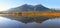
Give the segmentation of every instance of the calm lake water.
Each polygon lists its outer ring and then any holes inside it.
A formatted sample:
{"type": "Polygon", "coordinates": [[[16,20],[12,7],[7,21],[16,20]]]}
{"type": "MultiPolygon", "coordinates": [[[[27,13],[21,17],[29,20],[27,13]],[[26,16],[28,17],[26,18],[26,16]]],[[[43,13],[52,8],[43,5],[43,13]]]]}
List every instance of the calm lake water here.
{"type": "MultiPolygon", "coordinates": [[[[60,18],[56,18],[45,20],[44,22],[40,23],[33,21],[32,23],[32,21],[28,23],[24,22],[24,23],[21,21],[15,20],[5,17],[0,16],[0,28],[60,28],[60,18]]],[[[23,20],[24,20],[24,19],[23,18],[23,20]]],[[[26,18],[26,20],[27,20],[27,19],[26,18]]]]}

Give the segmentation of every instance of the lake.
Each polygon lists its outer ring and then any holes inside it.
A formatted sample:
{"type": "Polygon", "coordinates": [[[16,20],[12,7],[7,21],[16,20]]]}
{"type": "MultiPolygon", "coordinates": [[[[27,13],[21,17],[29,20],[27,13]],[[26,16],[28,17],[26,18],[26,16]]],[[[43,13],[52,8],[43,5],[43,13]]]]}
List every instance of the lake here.
{"type": "MultiPolygon", "coordinates": [[[[34,19],[36,20],[30,19],[23,19],[19,20],[13,19],[14,17],[13,18],[11,17],[6,17],[0,16],[0,28],[60,28],[60,18],[58,18],[48,19],[41,22],[40,21],[39,19],[34,19]]],[[[17,17],[14,18],[18,18],[19,17],[17,17]]]]}

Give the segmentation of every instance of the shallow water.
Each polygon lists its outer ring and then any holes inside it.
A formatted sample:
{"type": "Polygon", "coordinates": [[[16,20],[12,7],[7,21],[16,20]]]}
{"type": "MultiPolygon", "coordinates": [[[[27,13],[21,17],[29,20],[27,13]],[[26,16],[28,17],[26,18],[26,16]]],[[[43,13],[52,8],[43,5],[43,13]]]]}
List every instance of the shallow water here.
{"type": "MultiPolygon", "coordinates": [[[[56,18],[45,20],[45,21],[41,23],[33,21],[32,23],[32,21],[28,23],[23,22],[25,23],[21,22],[23,21],[13,20],[9,18],[0,16],[0,28],[60,28],[60,18],[56,18]]],[[[23,20],[24,20],[24,19],[23,18],[23,20]]],[[[26,18],[26,20],[27,20],[27,19],[26,18]]]]}

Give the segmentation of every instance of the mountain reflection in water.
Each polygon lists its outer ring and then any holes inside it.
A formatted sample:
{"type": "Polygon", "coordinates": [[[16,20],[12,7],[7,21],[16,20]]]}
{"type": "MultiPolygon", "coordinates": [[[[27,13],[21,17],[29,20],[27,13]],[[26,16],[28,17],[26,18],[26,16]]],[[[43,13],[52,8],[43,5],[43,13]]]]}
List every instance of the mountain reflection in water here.
{"type": "Polygon", "coordinates": [[[39,18],[36,17],[32,18],[34,17],[27,18],[29,17],[23,17],[23,18],[19,16],[17,17],[7,16],[4,16],[0,17],[0,28],[55,28],[59,27],[60,28],[59,25],[60,27],[60,18],[49,19],[45,17],[44,16],[44,21],[43,19],[42,21],[43,17],[37,17],[39,18]],[[45,18],[46,18],[46,19],[45,20],[45,18]]]}
{"type": "Polygon", "coordinates": [[[49,17],[38,17],[40,16],[36,17],[32,17],[20,16],[2,16],[4,17],[11,18],[9,19],[21,21],[23,23],[28,23],[35,22],[40,23],[44,22],[44,21],[49,19],[49,17]]]}

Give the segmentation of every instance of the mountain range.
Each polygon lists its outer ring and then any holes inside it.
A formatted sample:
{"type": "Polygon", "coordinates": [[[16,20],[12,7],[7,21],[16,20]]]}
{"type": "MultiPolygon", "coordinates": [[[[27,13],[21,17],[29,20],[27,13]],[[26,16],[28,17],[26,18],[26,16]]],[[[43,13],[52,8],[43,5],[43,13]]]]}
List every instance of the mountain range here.
{"type": "Polygon", "coordinates": [[[18,7],[9,9],[7,12],[27,12],[29,11],[32,12],[30,11],[35,12],[48,12],[55,11],[55,10],[50,9],[40,4],[38,5],[34,5],[36,6],[32,5],[25,4],[23,5],[22,5],[18,7]]]}

